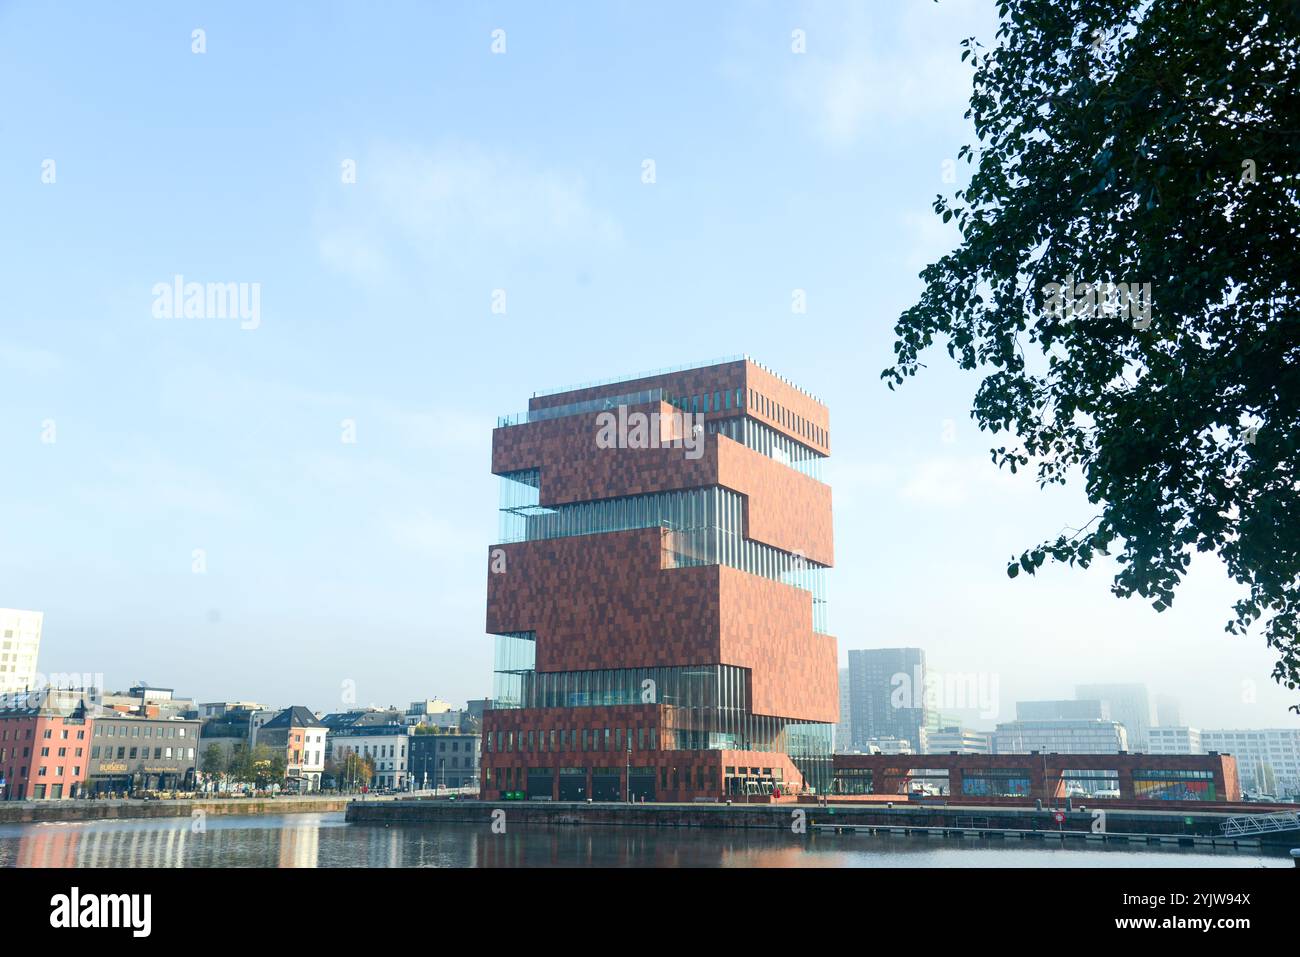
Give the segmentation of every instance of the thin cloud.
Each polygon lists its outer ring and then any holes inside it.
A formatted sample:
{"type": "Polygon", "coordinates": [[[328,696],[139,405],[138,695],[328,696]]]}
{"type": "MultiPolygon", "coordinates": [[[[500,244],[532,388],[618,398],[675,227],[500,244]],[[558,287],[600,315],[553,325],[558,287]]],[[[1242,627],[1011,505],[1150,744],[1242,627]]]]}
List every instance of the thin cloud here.
{"type": "Polygon", "coordinates": [[[584,177],[579,171],[537,166],[518,156],[488,150],[472,144],[458,143],[429,148],[379,145],[359,161],[356,186],[340,186],[337,201],[318,216],[318,242],[323,261],[366,281],[385,282],[393,275],[398,261],[410,256],[419,264],[439,268],[484,258],[495,262],[504,257],[544,257],[559,246],[597,247],[621,244],[624,234],[617,219],[597,203],[584,177]]]}
{"type": "Polygon", "coordinates": [[[935,36],[948,34],[953,20],[961,21],[971,33],[991,33],[992,13],[982,5],[968,2],[944,3],[942,11],[932,4],[913,3],[896,5],[850,4],[835,9],[816,4],[802,4],[789,15],[790,28],[803,30],[807,52],[793,53],[789,36],[781,36],[779,46],[771,35],[755,35],[749,27],[742,27],[720,67],[721,76],[763,98],[782,103],[805,121],[812,132],[827,146],[841,149],[861,142],[878,124],[914,123],[924,115],[945,123],[962,116],[969,100],[971,68],[960,60],[960,49],[954,44],[936,44],[935,36]],[[936,30],[936,21],[942,17],[948,30],[936,30]],[[755,61],[766,61],[766,70],[752,66],[755,61]]]}
{"type": "Polygon", "coordinates": [[[46,350],[19,346],[9,343],[0,342],[0,366],[21,373],[36,376],[46,375],[59,370],[63,364],[60,356],[46,350]]]}
{"type": "Polygon", "coordinates": [[[899,490],[899,498],[905,502],[931,507],[955,507],[965,505],[977,498],[986,498],[992,494],[1015,494],[1018,489],[1013,475],[998,468],[986,457],[944,457],[924,460],[910,467],[908,477],[899,490]]]}

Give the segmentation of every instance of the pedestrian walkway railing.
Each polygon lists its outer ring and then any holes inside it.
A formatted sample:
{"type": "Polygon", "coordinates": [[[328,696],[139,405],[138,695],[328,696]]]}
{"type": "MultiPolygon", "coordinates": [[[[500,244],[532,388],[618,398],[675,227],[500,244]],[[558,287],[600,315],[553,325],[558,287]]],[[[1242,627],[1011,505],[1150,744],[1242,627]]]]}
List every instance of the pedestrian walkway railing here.
{"type": "Polygon", "coordinates": [[[1233,817],[1225,821],[1222,826],[1223,836],[1241,836],[1293,830],[1300,830],[1300,813],[1283,813],[1277,814],[1233,817]]]}

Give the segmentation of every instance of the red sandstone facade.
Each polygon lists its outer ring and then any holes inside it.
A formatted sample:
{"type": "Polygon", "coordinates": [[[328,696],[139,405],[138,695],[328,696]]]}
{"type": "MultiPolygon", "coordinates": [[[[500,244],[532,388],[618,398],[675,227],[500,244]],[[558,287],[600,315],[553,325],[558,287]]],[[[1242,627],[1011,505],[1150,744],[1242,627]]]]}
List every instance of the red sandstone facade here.
{"type": "Polygon", "coordinates": [[[637,688],[648,675],[740,674],[731,693],[744,707],[714,714],[682,708],[666,697],[629,698],[626,691],[605,692],[600,700],[568,691],[552,693],[545,706],[500,707],[485,713],[481,793],[489,797],[691,800],[752,788],[790,792],[830,786],[830,727],[839,717],[835,639],[817,630],[813,593],[798,574],[772,573],[773,564],[818,575],[833,563],[830,489],[803,467],[830,453],[829,417],[822,403],[748,359],[534,397],[525,421],[494,430],[492,472],[505,476],[533,472],[539,512],[597,502],[625,509],[639,526],[506,542],[490,549],[486,629],[491,635],[533,635],[535,673],[524,676],[524,685],[549,680],[563,689],[597,674],[621,687],[637,688]],[[716,489],[741,502],[742,528],[716,530],[730,542],[709,559],[692,552],[701,532],[657,521],[638,504],[661,493],[708,496],[716,489]],[[615,412],[657,414],[659,447],[605,447],[597,440],[602,425],[615,412]],[[692,455],[680,445],[687,429],[699,444],[692,455]],[[738,555],[740,538],[758,557],[738,555]]]}

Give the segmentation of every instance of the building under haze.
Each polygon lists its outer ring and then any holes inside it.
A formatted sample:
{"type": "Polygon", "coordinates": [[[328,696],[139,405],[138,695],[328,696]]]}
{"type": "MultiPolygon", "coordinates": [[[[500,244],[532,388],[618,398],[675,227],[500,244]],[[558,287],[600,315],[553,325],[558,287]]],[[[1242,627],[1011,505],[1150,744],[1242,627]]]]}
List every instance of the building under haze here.
{"type": "Polygon", "coordinates": [[[1163,755],[1190,754],[1205,754],[1200,729],[1184,726],[1158,726],[1150,729],[1148,736],[1148,753],[1163,755]]]}
{"type": "Polygon", "coordinates": [[[1083,699],[1079,700],[1057,700],[1021,701],[1016,703],[1016,720],[1027,721],[1074,720],[1111,720],[1109,708],[1106,702],[1094,699],[1083,699]]]}
{"type": "Polygon", "coordinates": [[[1134,751],[1146,751],[1148,747],[1148,733],[1151,723],[1150,703],[1146,686],[1138,683],[1124,684],[1089,684],[1076,686],[1076,699],[1100,699],[1108,704],[1110,719],[1122,723],[1126,729],[1129,748],[1134,751]]]}
{"type": "Polygon", "coordinates": [[[960,726],[948,726],[935,730],[926,729],[923,735],[923,754],[991,754],[993,750],[993,733],[983,732],[960,726]]]}
{"type": "Polygon", "coordinates": [[[6,608],[0,608],[0,695],[36,687],[38,657],[43,625],[43,612],[6,608]]]}
{"type": "Polygon", "coordinates": [[[825,621],[824,575],[833,562],[831,492],[819,474],[830,447],[828,410],[814,397],[746,357],[534,395],[527,412],[501,419],[492,437],[492,471],[501,478],[501,533],[487,556],[487,629],[496,642],[493,708],[484,713],[482,792],[493,799],[515,797],[680,800],[807,786],[826,791],[831,779],[832,729],[839,717],[836,648],[825,621]]]}
{"type": "Polygon", "coordinates": [[[1300,798],[1300,728],[1271,728],[1267,729],[1206,729],[1201,731],[1201,743],[1204,751],[1231,754],[1235,757],[1242,790],[1255,795],[1269,795],[1280,798],[1300,798]]]}
{"type": "Polygon", "coordinates": [[[994,747],[997,754],[1013,754],[1034,752],[1068,754],[1113,754],[1129,750],[1126,729],[1118,722],[1099,719],[1089,720],[1062,719],[1019,721],[997,724],[994,735],[994,747]]]}
{"type": "Polygon", "coordinates": [[[851,709],[849,674],[847,667],[838,671],[839,691],[839,720],[834,729],[834,749],[837,753],[852,750],[851,709]]]}
{"type": "Polygon", "coordinates": [[[921,749],[921,731],[925,726],[925,652],[919,648],[882,648],[848,651],[848,664],[850,691],[850,716],[853,750],[866,752],[870,743],[884,739],[899,739],[907,741],[914,752],[921,749]]]}
{"type": "Polygon", "coordinates": [[[1183,725],[1180,702],[1178,698],[1165,694],[1160,694],[1155,697],[1156,725],[1164,727],[1179,727],[1183,725]]]}
{"type": "Polygon", "coordinates": [[[1220,753],[1234,755],[1241,790],[1255,796],[1266,794],[1281,798],[1300,796],[1300,728],[1256,729],[1226,729],[1200,730],[1189,726],[1157,727],[1149,729],[1150,753],[1163,755],[1220,753]]]}

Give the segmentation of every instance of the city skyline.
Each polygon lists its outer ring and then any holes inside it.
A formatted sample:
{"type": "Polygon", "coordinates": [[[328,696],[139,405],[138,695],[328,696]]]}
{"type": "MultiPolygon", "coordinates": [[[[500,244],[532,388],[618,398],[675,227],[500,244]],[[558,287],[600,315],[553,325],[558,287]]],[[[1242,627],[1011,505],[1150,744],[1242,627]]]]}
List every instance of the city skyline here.
{"type": "Polygon", "coordinates": [[[16,149],[0,156],[0,251],[15,273],[0,349],[7,384],[0,434],[10,460],[0,474],[0,603],[45,612],[42,671],[104,674],[110,687],[159,680],[212,699],[233,695],[337,709],[347,695],[382,706],[432,692],[456,701],[488,695],[480,554],[495,536],[487,431],[497,415],[516,411],[516,381],[550,386],[745,352],[814,389],[836,416],[826,480],[835,490],[836,569],[829,579],[831,626],[841,650],[919,645],[937,671],[998,674],[1003,717],[1016,699],[1065,697],[1076,684],[1137,681],[1184,699],[1184,720],[1203,727],[1285,727],[1296,720],[1262,637],[1223,634],[1236,590],[1215,558],[1196,556],[1169,612],[1110,595],[1111,562],[1006,579],[1008,558],[1094,513],[1077,485],[1040,491],[1030,475],[998,472],[967,415],[975,380],[947,367],[891,393],[877,377],[892,360],[892,323],[919,291],[918,269],[949,250],[957,233],[930,210],[968,130],[969,70],[958,60],[961,37],[992,39],[996,11],[981,2],[878,9],[721,5],[693,13],[691,29],[628,9],[486,12],[394,4],[385,21],[358,23],[350,5],[325,6],[307,26],[291,11],[204,11],[205,52],[193,52],[194,14],[157,5],[123,10],[0,9],[0,77],[26,92],[8,111],[16,149]],[[189,319],[157,299],[174,281],[237,284],[257,319],[189,319]],[[159,117],[195,123],[161,137],[159,117]],[[807,53],[791,50],[792,30],[806,34],[807,53]]]}
{"type": "MultiPolygon", "coordinates": [[[[937,726],[952,725],[973,731],[991,733],[1001,724],[1022,719],[1026,708],[1063,705],[1083,706],[1082,710],[1103,708],[1098,717],[1120,720],[1111,715],[1111,701],[1096,694],[1100,687],[1132,688],[1147,696],[1146,729],[1211,729],[1214,724],[1187,717],[1197,711],[1185,712],[1178,696],[1164,694],[1149,696],[1145,681],[1074,687],[1076,697],[1052,700],[1039,697],[1003,698],[996,690],[996,672],[992,699],[987,698],[988,689],[979,682],[991,673],[949,673],[924,666],[924,649],[900,648],[840,648],[841,659],[854,653],[918,651],[923,655],[919,680],[915,669],[884,675],[889,693],[900,691],[911,697],[913,686],[928,688],[931,681],[934,688],[922,692],[928,724],[937,726]],[[1180,718],[1177,722],[1160,721],[1161,710],[1180,718]],[[956,703],[949,699],[955,692],[956,703]]],[[[100,674],[35,670],[36,681],[31,686],[11,689],[10,693],[30,690],[95,688],[102,695],[132,685],[155,687],[144,680],[113,681],[100,674]]],[[[351,698],[349,689],[341,703],[333,705],[339,712],[382,711],[400,707],[401,696],[386,702],[373,701],[361,702],[351,698]]],[[[851,667],[839,667],[841,717],[851,719],[851,667]]],[[[1221,725],[1224,729],[1258,730],[1287,728],[1285,724],[1221,725]]],[[[191,700],[230,701],[230,695],[190,695],[191,700]]],[[[28,609],[0,609],[18,616],[42,616],[41,612],[28,609]]],[[[326,714],[331,708],[316,708],[309,699],[304,704],[318,714],[326,714]]],[[[852,728],[851,720],[834,722],[836,728],[852,728]]],[[[1142,728],[1141,719],[1118,723],[1142,728]]],[[[492,700],[470,696],[459,700],[492,700]]],[[[442,700],[443,696],[437,692],[431,700],[442,700]]]]}

